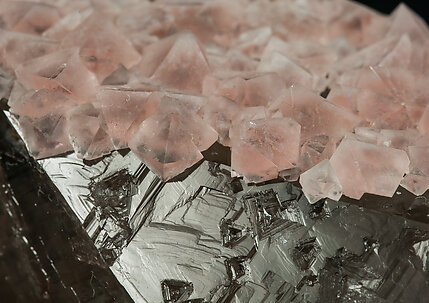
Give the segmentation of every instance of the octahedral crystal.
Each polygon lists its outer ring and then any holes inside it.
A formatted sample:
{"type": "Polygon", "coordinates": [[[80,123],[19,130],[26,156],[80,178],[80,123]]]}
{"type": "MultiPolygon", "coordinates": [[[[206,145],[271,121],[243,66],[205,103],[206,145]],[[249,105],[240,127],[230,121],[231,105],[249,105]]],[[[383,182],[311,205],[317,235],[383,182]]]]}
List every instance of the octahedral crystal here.
{"type": "Polygon", "coordinates": [[[339,180],[335,173],[335,172],[330,163],[329,160],[326,159],[321,162],[305,172],[301,174],[300,179],[300,183],[302,187],[304,193],[310,203],[314,203],[324,198],[329,198],[333,200],[338,201],[342,194],[342,188],[339,180]]]}
{"type": "Polygon", "coordinates": [[[209,67],[203,49],[201,45],[193,34],[189,32],[182,32],[154,43],[146,48],[142,60],[135,69],[139,76],[147,78],[173,88],[201,92],[202,81],[204,77],[209,71],[209,67]]]}
{"type": "Polygon", "coordinates": [[[150,90],[135,90],[127,88],[105,87],[97,93],[97,99],[99,102],[103,116],[105,120],[107,128],[107,132],[111,139],[113,144],[116,149],[126,148],[128,141],[134,133],[141,122],[151,115],[155,110],[158,105],[157,99],[153,98],[149,99],[151,92],[150,90]]]}
{"type": "Polygon", "coordinates": [[[87,159],[93,159],[110,153],[114,148],[110,138],[107,133],[107,127],[100,109],[96,107],[91,103],[87,103],[78,106],[72,109],[69,114],[69,122],[68,124],[70,140],[74,150],[79,157],[87,159]]]}
{"type": "Polygon", "coordinates": [[[217,139],[217,134],[197,113],[205,101],[204,99],[200,97],[181,95],[153,93],[150,98],[158,99],[159,105],[154,113],[140,124],[137,131],[129,142],[129,146],[133,152],[147,164],[153,171],[164,179],[167,180],[177,175],[203,158],[201,151],[206,149],[212,145],[217,139]]]}
{"type": "Polygon", "coordinates": [[[232,148],[231,167],[237,175],[244,176],[245,180],[252,182],[259,182],[269,180],[277,177],[279,171],[292,168],[297,165],[299,156],[299,151],[300,125],[290,118],[275,118],[271,119],[264,119],[244,120],[232,126],[230,133],[232,148]]]}
{"type": "Polygon", "coordinates": [[[39,36],[22,33],[7,31],[0,29],[0,63],[5,67],[12,69],[16,69],[21,63],[56,51],[59,43],[55,40],[44,38],[39,36]]]}
{"type": "MultiPolygon", "coordinates": [[[[173,178],[202,159],[202,153],[216,141],[231,148],[233,174],[244,177],[247,182],[259,183],[280,177],[295,182],[301,174],[307,197],[313,202],[322,197],[338,198],[340,191],[334,176],[336,174],[345,195],[359,199],[365,192],[390,196],[400,183],[415,194],[421,194],[427,187],[426,174],[416,170],[420,157],[415,148],[429,147],[429,91],[427,83],[429,72],[429,31],[423,20],[401,3],[390,16],[384,16],[366,7],[345,0],[271,1],[258,0],[168,1],[100,0],[58,1],[46,0],[30,2],[0,0],[0,63],[2,68],[17,77],[10,95],[1,96],[9,99],[10,110],[20,123],[29,152],[36,158],[52,156],[72,150],[85,159],[99,158],[117,149],[129,148],[157,174],[165,180],[173,178]],[[318,180],[312,188],[309,180],[318,180]]],[[[2,92],[9,93],[12,80],[0,82],[2,92]]]]}
{"type": "Polygon", "coordinates": [[[34,34],[40,34],[52,26],[61,19],[61,15],[57,7],[43,3],[19,1],[2,1],[0,4],[0,17],[6,29],[13,31],[34,34]]]}
{"type": "Polygon", "coordinates": [[[428,188],[429,190],[429,166],[428,162],[429,152],[429,145],[427,146],[408,146],[408,152],[410,160],[410,170],[409,172],[402,181],[401,185],[409,191],[417,195],[421,195],[425,193],[428,188]]]}
{"type": "Polygon", "coordinates": [[[140,61],[140,55],[132,46],[130,42],[125,37],[115,26],[110,20],[103,15],[98,13],[94,13],[88,17],[75,29],[62,38],[61,47],[64,48],[79,47],[79,53],[86,67],[96,75],[98,80],[101,81],[113,72],[117,67],[119,63],[128,68],[132,67],[140,61]]]}
{"type": "Polygon", "coordinates": [[[389,197],[393,196],[403,177],[408,171],[410,162],[405,151],[380,146],[351,139],[343,139],[330,160],[330,162],[341,184],[343,190],[343,194],[354,199],[360,199],[365,192],[389,197]]]}
{"type": "Polygon", "coordinates": [[[96,77],[85,66],[80,58],[78,48],[68,49],[55,52],[44,56],[29,60],[17,67],[15,71],[18,79],[25,87],[33,89],[42,89],[59,90],[69,94],[81,102],[86,102],[94,98],[98,84],[96,77]]]}

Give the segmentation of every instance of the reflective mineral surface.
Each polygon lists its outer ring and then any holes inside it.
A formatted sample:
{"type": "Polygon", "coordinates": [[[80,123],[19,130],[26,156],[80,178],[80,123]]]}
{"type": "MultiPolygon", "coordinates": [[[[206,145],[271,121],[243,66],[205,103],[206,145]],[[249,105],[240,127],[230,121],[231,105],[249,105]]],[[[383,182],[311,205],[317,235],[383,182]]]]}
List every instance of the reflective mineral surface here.
{"type": "Polygon", "coordinates": [[[12,1],[0,0],[0,92],[2,111],[0,129],[0,297],[7,302],[144,302],[153,303],[426,302],[429,295],[428,253],[429,247],[429,102],[429,29],[422,19],[402,3],[388,16],[353,2],[342,0],[234,0],[155,0],[77,0],[12,1]]]}

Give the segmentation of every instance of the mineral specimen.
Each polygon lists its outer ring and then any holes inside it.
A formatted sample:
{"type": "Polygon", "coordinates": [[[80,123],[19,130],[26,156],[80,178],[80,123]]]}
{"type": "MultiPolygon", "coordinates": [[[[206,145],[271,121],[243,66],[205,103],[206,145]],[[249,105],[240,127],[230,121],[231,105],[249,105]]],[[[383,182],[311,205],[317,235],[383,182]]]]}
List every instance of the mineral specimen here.
{"type": "Polygon", "coordinates": [[[428,175],[415,167],[419,161],[414,149],[428,147],[429,95],[426,80],[429,70],[429,30],[422,20],[402,3],[389,17],[349,1],[294,1],[241,0],[187,1],[76,1],[71,4],[47,0],[34,2],[0,1],[0,61],[2,68],[17,77],[10,96],[11,82],[5,82],[4,97],[9,99],[10,112],[16,116],[31,155],[36,158],[49,157],[74,150],[78,156],[87,160],[99,158],[115,150],[129,148],[163,180],[172,179],[201,160],[204,152],[216,141],[231,148],[232,175],[244,177],[248,183],[259,183],[280,177],[290,181],[296,180],[303,174],[301,182],[311,203],[323,197],[337,199],[341,188],[346,196],[360,198],[364,192],[391,196],[400,183],[415,194],[421,194],[428,189],[428,175]],[[319,180],[316,187],[309,186],[309,180],[319,180]]]}

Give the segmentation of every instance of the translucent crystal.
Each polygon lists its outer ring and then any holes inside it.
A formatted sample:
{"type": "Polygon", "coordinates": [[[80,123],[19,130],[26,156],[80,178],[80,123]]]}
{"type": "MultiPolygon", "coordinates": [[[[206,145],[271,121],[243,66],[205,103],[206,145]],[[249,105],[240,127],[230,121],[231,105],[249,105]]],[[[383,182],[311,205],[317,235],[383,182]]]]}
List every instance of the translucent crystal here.
{"type": "Polygon", "coordinates": [[[110,153],[114,148],[111,139],[107,133],[107,127],[100,109],[96,108],[91,102],[86,104],[83,104],[72,109],[69,114],[68,133],[69,131],[70,141],[78,157],[89,160],[97,158],[110,153]]]}
{"type": "Polygon", "coordinates": [[[343,194],[354,199],[360,199],[365,192],[385,196],[392,197],[401,181],[404,175],[409,169],[409,165],[410,161],[405,151],[380,146],[351,139],[343,139],[335,152],[331,158],[330,162],[341,184],[343,190],[343,194]]]}
{"type": "Polygon", "coordinates": [[[63,48],[79,47],[79,53],[86,67],[91,71],[96,74],[97,78],[100,82],[113,72],[120,63],[129,69],[140,61],[140,56],[131,43],[115,26],[110,20],[100,13],[93,13],[82,22],[76,29],[69,33],[62,39],[61,46],[63,48]]]}
{"type": "Polygon", "coordinates": [[[320,200],[324,198],[329,198],[333,200],[338,201],[342,194],[342,188],[339,180],[335,173],[335,172],[330,163],[329,160],[324,160],[313,167],[300,175],[300,183],[302,187],[304,193],[308,201],[313,204],[320,200]]]}
{"type": "Polygon", "coordinates": [[[277,177],[279,171],[292,168],[296,166],[298,162],[299,153],[300,125],[290,118],[276,118],[272,119],[263,119],[247,120],[241,121],[233,126],[230,132],[231,142],[232,146],[231,167],[236,174],[244,177],[247,182],[259,182],[269,180],[277,177]]]}
{"type": "Polygon", "coordinates": [[[58,90],[68,94],[80,102],[87,102],[94,98],[98,84],[97,80],[94,74],[89,71],[82,62],[77,49],[66,49],[27,61],[16,68],[16,74],[18,79],[25,87],[35,89],[43,89],[58,90]]]}
{"type": "Polygon", "coordinates": [[[158,105],[156,97],[149,99],[151,92],[150,90],[138,90],[116,87],[104,87],[101,91],[97,93],[97,99],[99,102],[101,107],[101,111],[105,120],[107,128],[107,132],[112,140],[113,145],[117,149],[126,148],[129,140],[132,136],[141,122],[151,115],[155,110],[158,105]]]}
{"type": "Polygon", "coordinates": [[[168,180],[177,175],[203,158],[201,152],[210,147],[218,138],[217,134],[197,113],[205,101],[203,98],[183,95],[169,95],[154,93],[149,98],[158,99],[159,105],[156,111],[147,119],[140,124],[137,131],[129,142],[129,146],[134,153],[151,168],[154,172],[165,180],[168,180]]]}
{"type": "Polygon", "coordinates": [[[136,68],[136,72],[142,77],[148,78],[165,85],[173,88],[198,92],[201,92],[203,78],[210,71],[204,51],[201,45],[193,34],[189,32],[182,32],[154,43],[149,46],[145,50],[142,60],[136,68]]]}

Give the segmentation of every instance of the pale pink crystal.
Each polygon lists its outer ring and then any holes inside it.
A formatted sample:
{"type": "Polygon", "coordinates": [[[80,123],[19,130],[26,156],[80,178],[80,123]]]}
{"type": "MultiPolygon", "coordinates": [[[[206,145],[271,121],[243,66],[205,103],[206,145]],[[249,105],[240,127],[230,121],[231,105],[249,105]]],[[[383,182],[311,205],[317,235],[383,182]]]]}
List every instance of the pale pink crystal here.
{"type": "Polygon", "coordinates": [[[332,166],[341,183],[344,195],[356,199],[360,199],[364,193],[370,193],[385,196],[392,197],[406,172],[408,172],[408,167],[410,162],[405,151],[379,146],[372,144],[350,139],[343,139],[330,160],[332,166]]]}
{"type": "Polygon", "coordinates": [[[70,138],[70,141],[77,156],[89,160],[94,159],[110,153],[114,148],[110,138],[107,133],[107,127],[100,109],[96,108],[92,103],[88,103],[77,106],[69,112],[69,117],[68,130],[70,138]]]}
{"type": "Polygon", "coordinates": [[[34,118],[38,118],[49,115],[56,114],[56,112],[64,112],[77,105],[76,101],[65,94],[60,93],[44,89],[41,89],[37,91],[31,90],[27,91],[23,90],[19,93],[16,91],[23,88],[16,87],[20,84],[14,86],[12,94],[9,100],[8,105],[12,108],[11,113],[21,116],[26,116],[34,118]]]}
{"type": "Polygon", "coordinates": [[[226,50],[222,49],[213,50],[213,48],[207,50],[207,59],[211,68],[212,68],[214,72],[218,71],[223,73],[225,72],[251,72],[256,70],[258,64],[257,60],[251,58],[240,51],[235,49],[226,50]]]}
{"type": "Polygon", "coordinates": [[[221,79],[211,76],[206,77],[203,83],[203,95],[214,95],[223,96],[230,99],[244,107],[267,106],[275,101],[282,96],[286,87],[282,79],[275,73],[257,73],[255,74],[248,74],[238,75],[230,78],[228,77],[221,79]]]}
{"type": "Polygon", "coordinates": [[[398,43],[399,37],[394,36],[392,37],[389,36],[373,44],[371,44],[357,51],[350,54],[339,60],[335,66],[336,71],[341,73],[345,71],[349,71],[359,69],[363,67],[372,66],[376,66],[394,49],[396,44],[398,43]]]}
{"type": "Polygon", "coordinates": [[[23,62],[54,52],[58,47],[58,42],[53,40],[34,35],[5,31],[0,29],[0,62],[2,65],[11,69],[15,69],[23,62]]]}
{"type": "Polygon", "coordinates": [[[272,37],[265,48],[261,60],[263,61],[277,53],[287,57],[294,61],[301,66],[315,74],[324,75],[328,69],[330,64],[331,64],[338,59],[338,55],[334,49],[310,40],[301,40],[285,42],[277,37],[272,37]]]}
{"type": "Polygon", "coordinates": [[[32,118],[25,116],[18,119],[23,136],[30,155],[36,159],[38,159],[56,156],[73,150],[68,140],[67,125],[66,116],[48,115],[41,118],[32,118]]]}
{"type": "Polygon", "coordinates": [[[117,68],[118,64],[123,64],[126,68],[130,68],[138,63],[141,58],[137,51],[133,47],[131,43],[125,37],[106,16],[98,13],[94,13],[88,17],[74,30],[68,34],[62,39],[61,46],[63,48],[80,47],[79,53],[86,67],[97,75],[97,77],[100,82],[108,76],[117,68]]]}
{"type": "Polygon", "coordinates": [[[231,146],[231,140],[229,136],[229,131],[233,121],[235,117],[239,114],[240,110],[238,104],[231,100],[227,98],[220,96],[210,96],[204,108],[204,112],[203,119],[217,131],[218,135],[218,141],[222,144],[226,146],[231,146]]]}
{"type": "Polygon", "coordinates": [[[310,72],[305,69],[297,64],[287,57],[277,52],[276,52],[270,56],[263,57],[258,67],[258,71],[265,72],[273,71],[279,74],[284,80],[286,86],[290,86],[294,84],[298,84],[307,88],[312,89],[314,80],[310,72]]]}
{"type": "MultiPolygon", "coordinates": [[[[69,138],[80,157],[91,159],[128,146],[150,167],[166,181],[202,159],[202,152],[216,140],[232,148],[233,170],[248,182],[265,181],[279,176],[289,181],[297,180],[299,176],[332,176],[327,159],[331,158],[334,170],[340,169],[339,178],[347,194],[357,198],[365,192],[390,195],[405,171],[405,151],[419,163],[424,160],[417,152],[429,145],[429,113],[427,79],[429,75],[429,30],[422,20],[404,5],[399,6],[388,18],[358,4],[341,0],[307,1],[250,1],[244,0],[190,1],[78,0],[45,0],[33,3],[21,1],[0,1],[0,16],[4,30],[0,30],[0,62],[3,68],[14,70],[17,77],[9,99],[10,111],[18,117],[31,154],[36,157],[50,156],[70,150],[69,138]],[[338,166],[344,162],[350,166],[338,166]]],[[[424,163],[410,166],[411,171],[401,183],[417,195],[427,188],[428,178],[417,166],[425,167],[424,163]]]]}
{"type": "Polygon", "coordinates": [[[216,1],[206,1],[192,5],[181,5],[165,7],[174,17],[174,28],[179,31],[187,30],[192,32],[197,36],[200,41],[205,42],[214,41],[220,45],[229,46],[232,38],[238,33],[240,26],[244,21],[243,6],[246,4],[240,0],[233,1],[224,0],[216,1]]]}
{"type": "Polygon", "coordinates": [[[407,190],[415,195],[419,196],[424,194],[429,188],[429,178],[426,176],[411,174],[407,174],[402,180],[400,184],[403,187],[407,190]]]}
{"type": "Polygon", "coordinates": [[[165,36],[173,24],[174,19],[172,15],[167,12],[163,7],[150,5],[149,3],[138,3],[122,10],[116,20],[116,24],[121,31],[127,36],[137,34],[143,32],[147,33],[147,34],[161,37],[165,36]]]}
{"type": "Polygon", "coordinates": [[[198,92],[201,92],[203,78],[209,73],[209,68],[205,54],[202,46],[191,32],[182,32],[154,43],[146,48],[141,62],[135,69],[139,76],[147,78],[173,88],[198,92]]]}
{"type": "Polygon", "coordinates": [[[46,88],[46,89],[62,91],[69,94],[80,102],[86,102],[95,97],[96,88],[98,84],[97,80],[94,74],[87,70],[80,58],[77,49],[67,49],[30,60],[25,62],[16,69],[16,74],[19,81],[27,88],[37,89],[46,88]]]}
{"type": "Polygon", "coordinates": [[[40,34],[60,20],[61,16],[56,7],[43,3],[20,1],[2,1],[0,4],[0,17],[6,28],[13,31],[34,34],[40,34]]]}
{"type": "Polygon", "coordinates": [[[300,153],[299,166],[302,171],[306,171],[320,162],[331,157],[334,152],[336,148],[336,141],[332,138],[326,135],[318,135],[310,138],[303,142],[300,149],[300,153]]]}
{"type": "Polygon", "coordinates": [[[342,138],[346,132],[351,131],[354,127],[358,125],[361,119],[343,108],[336,106],[328,102],[323,98],[315,94],[310,91],[300,87],[293,86],[289,89],[288,93],[284,95],[284,98],[280,98],[271,106],[271,110],[280,110],[284,117],[291,117],[301,125],[301,143],[309,138],[320,135],[327,135],[331,137],[335,140],[342,138]]]}
{"type": "Polygon", "coordinates": [[[417,128],[420,132],[423,135],[428,133],[429,131],[429,104],[428,104],[425,109],[417,126],[417,128]]]}
{"type": "Polygon", "coordinates": [[[271,27],[266,26],[259,28],[250,30],[246,32],[241,33],[239,37],[237,38],[235,47],[251,57],[256,58],[260,58],[264,49],[272,35],[272,31],[271,27]]]}
{"type": "Polygon", "coordinates": [[[345,1],[341,4],[337,1],[332,1],[333,3],[337,2],[338,5],[343,5],[344,9],[341,13],[341,17],[335,19],[330,22],[328,27],[326,30],[328,38],[331,41],[339,37],[345,37],[351,44],[361,47],[373,43],[384,37],[388,24],[388,18],[367,7],[351,1],[345,1]]]}
{"type": "Polygon", "coordinates": [[[244,177],[247,182],[261,182],[276,178],[281,170],[293,168],[297,165],[299,154],[299,149],[300,125],[290,118],[276,118],[272,119],[260,119],[239,121],[239,123],[234,124],[230,131],[232,146],[231,167],[236,174],[244,177]]]}
{"type": "Polygon", "coordinates": [[[405,107],[396,99],[390,96],[382,95],[368,89],[351,88],[344,86],[340,87],[334,86],[326,99],[330,102],[345,108],[361,117],[362,120],[367,122],[369,126],[376,128],[403,129],[413,126],[405,107]]]}
{"type": "Polygon", "coordinates": [[[337,201],[339,200],[342,194],[342,188],[339,180],[335,173],[335,172],[330,163],[329,160],[326,159],[321,162],[305,172],[300,176],[300,183],[302,187],[304,193],[308,201],[312,204],[324,198],[328,198],[337,201]]]}
{"type": "Polygon", "coordinates": [[[132,43],[139,52],[143,52],[143,49],[160,38],[167,36],[173,25],[174,21],[174,17],[166,11],[165,7],[159,6],[154,6],[153,4],[146,2],[141,3],[137,3],[121,10],[117,18],[115,23],[118,28],[132,43]]]}
{"type": "Polygon", "coordinates": [[[391,22],[389,25],[388,35],[394,35],[398,36],[404,34],[408,34],[412,40],[421,41],[427,41],[429,38],[429,31],[425,23],[418,15],[413,12],[403,3],[400,3],[397,7],[391,14],[391,22]]]}
{"type": "Polygon", "coordinates": [[[154,98],[148,99],[151,93],[151,90],[136,90],[128,88],[112,87],[104,87],[97,95],[97,99],[100,104],[102,113],[106,123],[107,128],[107,132],[111,138],[113,144],[116,149],[127,148],[128,140],[131,138],[139,124],[154,112],[158,104],[154,98]]]}
{"type": "Polygon", "coordinates": [[[43,32],[42,36],[54,39],[60,40],[69,33],[77,28],[87,17],[91,15],[93,9],[87,9],[82,11],[78,10],[79,11],[74,11],[65,16],[51,27],[43,32]]]}
{"type": "Polygon", "coordinates": [[[67,124],[67,112],[76,105],[75,101],[66,95],[43,89],[36,92],[30,91],[15,99],[12,105],[14,109],[13,113],[19,115],[18,119],[28,148],[31,155],[37,159],[58,155],[73,150],[69,142],[67,124]]]}
{"type": "Polygon", "coordinates": [[[361,141],[376,144],[382,146],[399,149],[407,151],[408,147],[413,145],[417,142],[422,141],[420,136],[418,132],[414,129],[399,130],[387,129],[378,129],[363,127],[359,127],[355,129],[355,133],[359,136],[361,141]]]}
{"type": "Polygon", "coordinates": [[[201,152],[210,147],[217,140],[218,134],[197,115],[197,112],[205,102],[204,98],[186,95],[164,94],[154,93],[149,97],[158,99],[160,104],[155,112],[147,119],[142,122],[137,131],[129,142],[129,146],[134,153],[143,161],[159,176],[165,180],[170,179],[177,175],[203,158],[201,152]]]}
{"type": "Polygon", "coordinates": [[[429,187],[429,146],[408,146],[408,152],[410,160],[410,171],[408,175],[402,180],[401,185],[409,191],[416,195],[420,195],[424,194],[429,187]]]}
{"type": "Polygon", "coordinates": [[[263,73],[247,78],[245,82],[245,86],[244,97],[240,104],[246,106],[267,106],[276,100],[282,93],[285,87],[281,78],[277,74],[273,73],[263,73]]]}

